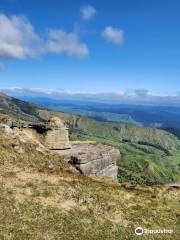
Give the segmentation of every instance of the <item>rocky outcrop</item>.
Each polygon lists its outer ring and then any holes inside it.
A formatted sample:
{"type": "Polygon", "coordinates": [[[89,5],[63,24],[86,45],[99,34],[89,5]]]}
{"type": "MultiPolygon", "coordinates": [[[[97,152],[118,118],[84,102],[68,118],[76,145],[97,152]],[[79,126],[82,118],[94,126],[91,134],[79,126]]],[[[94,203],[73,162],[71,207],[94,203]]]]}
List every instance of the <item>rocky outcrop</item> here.
{"type": "Polygon", "coordinates": [[[28,132],[25,132],[16,127],[15,128],[11,128],[7,125],[2,123],[0,123],[0,133],[12,140],[12,145],[17,152],[20,153],[24,153],[24,144],[30,144],[34,145],[36,150],[42,152],[44,152],[48,150],[38,141],[34,138],[33,138],[31,134],[28,134],[28,132]]]}
{"type": "Polygon", "coordinates": [[[68,128],[66,128],[64,124],[61,120],[62,119],[56,118],[58,117],[54,117],[50,119],[47,124],[47,129],[48,129],[45,134],[44,141],[44,145],[48,148],[52,150],[61,149],[67,149],[71,147],[71,146],[69,142],[68,128]]]}
{"type": "Polygon", "coordinates": [[[45,151],[49,150],[54,151],[63,156],[65,160],[71,164],[73,168],[77,170],[81,173],[88,176],[106,176],[111,178],[116,181],[117,179],[117,166],[116,161],[120,158],[120,154],[119,150],[105,145],[87,142],[85,143],[82,142],[74,143],[72,147],[71,146],[69,140],[68,130],[60,119],[56,117],[52,117],[47,123],[32,124],[15,120],[7,119],[0,124],[0,130],[6,134],[14,140],[14,149],[20,153],[23,153],[22,143],[30,143],[35,145],[38,151],[45,151]]]}
{"type": "Polygon", "coordinates": [[[69,140],[69,136],[68,129],[60,119],[56,117],[52,117],[47,123],[28,123],[23,121],[19,121],[15,119],[6,119],[2,122],[7,125],[12,129],[21,129],[21,131],[29,136],[34,140],[38,141],[42,144],[47,148],[51,150],[58,150],[67,149],[71,147],[69,140]]]}
{"type": "Polygon", "coordinates": [[[71,149],[63,151],[56,151],[60,154],[65,156],[63,157],[75,168],[80,172],[85,175],[92,176],[106,176],[110,177],[114,180],[116,181],[117,179],[117,161],[120,157],[120,153],[118,149],[112,148],[112,147],[100,144],[85,144],[81,143],[81,144],[74,145],[71,149]]]}

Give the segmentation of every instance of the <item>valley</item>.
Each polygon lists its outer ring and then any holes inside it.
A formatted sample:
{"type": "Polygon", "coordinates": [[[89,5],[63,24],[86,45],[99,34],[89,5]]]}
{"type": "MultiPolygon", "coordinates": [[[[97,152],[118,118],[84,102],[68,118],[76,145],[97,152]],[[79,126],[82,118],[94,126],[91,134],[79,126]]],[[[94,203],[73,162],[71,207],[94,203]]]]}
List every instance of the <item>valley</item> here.
{"type": "Polygon", "coordinates": [[[132,104],[114,104],[99,102],[94,102],[71,100],[59,100],[51,98],[43,97],[41,98],[28,96],[23,96],[16,94],[12,94],[16,97],[22,100],[30,102],[34,104],[38,104],[43,107],[62,112],[73,113],[77,115],[89,117],[99,121],[118,123],[122,123],[136,125],[147,127],[153,127],[157,128],[168,129],[172,128],[178,131],[180,124],[180,110],[178,105],[170,105],[144,104],[144,105],[136,103],[132,104]]]}
{"type": "MultiPolygon", "coordinates": [[[[180,211],[179,204],[179,189],[168,186],[145,186],[129,183],[120,183],[114,182],[106,177],[87,177],[73,170],[60,154],[48,150],[20,130],[16,129],[12,130],[3,124],[0,124],[0,209],[0,239],[34,239],[41,240],[42,238],[47,239],[77,240],[81,239],[96,240],[121,240],[138,239],[134,232],[136,226],[141,226],[146,229],[169,229],[173,232],[168,235],[169,240],[179,240],[179,215],[180,211]]],[[[144,234],[143,239],[148,240],[154,240],[154,236],[144,234]]],[[[160,234],[158,239],[163,240],[168,234],[160,234]]],[[[7,116],[1,114],[1,121],[4,121],[7,116]]]]}
{"type": "Polygon", "coordinates": [[[64,121],[69,128],[70,136],[70,140],[90,140],[118,148],[121,153],[121,159],[118,163],[118,178],[120,182],[128,182],[149,185],[159,184],[180,181],[179,167],[180,151],[180,141],[173,135],[163,130],[159,130],[154,128],[146,128],[130,124],[109,123],[101,122],[69,113],[57,112],[32,104],[3,95],[2,95],[0,104],[1,112],[8,114],[17,118],[31,122],[43,122],[47,120],[52,116],[58,116],[64,121]]]}

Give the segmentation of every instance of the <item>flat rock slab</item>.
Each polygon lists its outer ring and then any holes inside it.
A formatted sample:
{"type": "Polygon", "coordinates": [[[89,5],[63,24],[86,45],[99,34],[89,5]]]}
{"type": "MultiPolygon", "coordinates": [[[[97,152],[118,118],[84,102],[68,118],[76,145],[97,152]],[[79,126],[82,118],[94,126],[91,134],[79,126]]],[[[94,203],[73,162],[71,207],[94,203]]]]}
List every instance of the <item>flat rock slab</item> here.
{"type": "Polygon", "coordinates": [[[120,157],[120,153],[118,149],[112,148],[112,147],[100,144],[85,144],[81,144],[73,145],[71,149],[63,150],[57,150],[58,153],[64,156],[64,158],[83,174],[89,176],[106,176],[110,177],[114,180],[117,180],[117,161],[120,157]]]}

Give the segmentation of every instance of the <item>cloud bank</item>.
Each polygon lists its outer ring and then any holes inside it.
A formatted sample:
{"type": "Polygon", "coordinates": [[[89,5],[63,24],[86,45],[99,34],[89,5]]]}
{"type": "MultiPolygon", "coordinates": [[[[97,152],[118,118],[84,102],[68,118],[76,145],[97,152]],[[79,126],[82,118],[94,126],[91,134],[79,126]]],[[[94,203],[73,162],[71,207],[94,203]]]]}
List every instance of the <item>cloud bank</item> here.
{"type": "Polygon", "coordinates": [[[3,14],[0,14],[0,59],[16,59],[35,58],[48,53],[54,53],[59,54],[64,53],[70,56],[76,57],[80,58],[88,56],[88,48],[85,44],[80,41],[80,36],[75,32],[66,32],[60,29],[55,30],[51,29],[46,37],[42,38],[35,30],[32,24],[23,16],[13,16],[9,17],[3,14]]]}
{"type": "Polygon", "coordinates": [[[114,44],[121,45],[123,43],[124,39],[124,34],[123,30],[122,30],[118,28],[114,28],[111,26],[109,26],[105,28],[102,33],[103,38],[107,40],[107,41],[112,43],[114,44]]]}
{"type": "Polygon", "coordinates": [[[65,100],[80,101],[99,102],[103,103],[126,104],[130,104],[165,105],[180,105],[180,94],[172,95],[160,95],[154,94],[145,89],[139,89],[123,91],[115,92],[95,93],[79,92],[75,92],[60,90],[51,89],[37,88],[28,89],[26,88],[19,88],[15,87],[13,88],[0,88],[0,92],[1,91],[11,96],[17,97],[47,98],[57,100],[65,100]]]}
{"type": "MultiPolygon", "coordinates": [[[[74,31],[67,32],[62,29],[50,29],[43,34],[43,38],[39,33],[37,33],[33,25],[29,21],[26,17],[22,16],[8,16],[4,14],[0,14],[0,59],[17,59],[36,58],[48,53],[57,54],[65,54],[72,57],[83,58],[89,56],[89,50],[87,45],[81,41],[79,32],[74,30],[74,31]]],[[[111,27],[113,26],[108,26],[103,30],[102,35],[106,40],[112,43],[119,45],[123,43],[124,34],[123,30],[116,28],[111,27]]],[[[88,5],[80,8],[81,15],[84,20],[89,20],[93,18],[97,12],[92,6],[88,5]]]]}

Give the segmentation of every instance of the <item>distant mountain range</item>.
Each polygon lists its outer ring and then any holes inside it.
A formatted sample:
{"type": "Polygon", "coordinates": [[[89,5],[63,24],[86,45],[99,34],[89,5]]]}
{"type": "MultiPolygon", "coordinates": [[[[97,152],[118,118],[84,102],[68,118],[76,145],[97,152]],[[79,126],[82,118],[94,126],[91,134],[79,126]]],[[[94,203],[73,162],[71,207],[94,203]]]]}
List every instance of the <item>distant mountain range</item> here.
{"type": "Polygon", "coordinates": [[[167,94],[163,95],[157,94],[150,92],[146,89],[136,89],[120,91],[110,92],[93,92],[95,93],[87,92],[75,92],[63,90],[62,89],[30,88],[13,87],[11,88],[0,88],[0,91],[4,92],[9,95],[18,98],[22,97],[41,98],[46,98],[56,100],[61,100],[78,102],[89,102],[111,104],[122,104],[137,105],[170,106],[175,106],[180,107],[180,94],[169,95],[167,94]]]}
{"type": "Polygon", "coordinates": [[[30,102],[34,104],[37,104],[43,107],[51,109],[56,111],[60,111],[89,117],[98,121],[110,122],[119,123],[124,123],[142,126],[147,127],[152,127],[164,129],[168,129],[170,131],[176,132],[175,130],[180,129],[180,107],[174,106],[155,106],[151,105],[117,104],[107,104],[103,103],[82,101],[68,100],[58,100],[45,97],[39,97],[19,96],[20,99],[30,102]]]}

